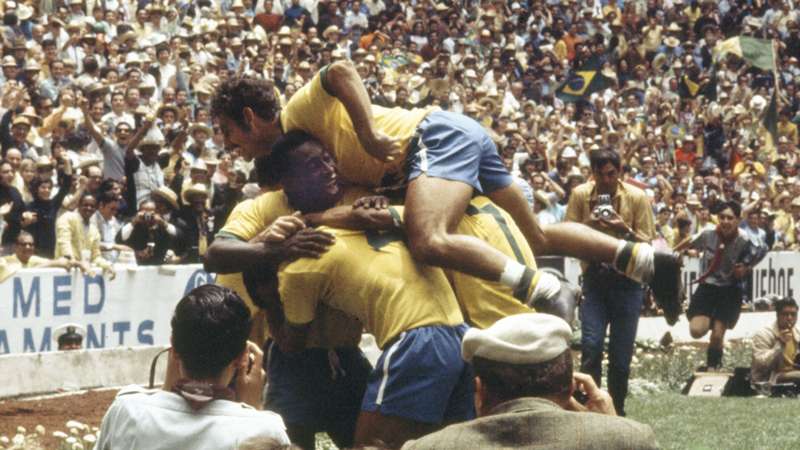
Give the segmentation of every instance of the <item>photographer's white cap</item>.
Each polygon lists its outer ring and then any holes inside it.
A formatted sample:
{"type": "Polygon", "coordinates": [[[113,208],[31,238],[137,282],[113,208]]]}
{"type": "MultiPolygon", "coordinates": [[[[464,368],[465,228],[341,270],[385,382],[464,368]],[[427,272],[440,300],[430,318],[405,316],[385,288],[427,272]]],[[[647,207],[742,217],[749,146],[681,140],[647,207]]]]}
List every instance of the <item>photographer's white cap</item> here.
{"type": "Polygon", "coordinates": [[[467,331],[462,342],[462,356],[465,361],[470,362],[477,356],[488,360],[513,364],[536,364],[551,360],[558,356],[568,349],[572,334],[571,328],[563,319],[549,314],[539,313],[526,313],[506,317],[499,320],[487,329],[472,328],[467,331]]]}

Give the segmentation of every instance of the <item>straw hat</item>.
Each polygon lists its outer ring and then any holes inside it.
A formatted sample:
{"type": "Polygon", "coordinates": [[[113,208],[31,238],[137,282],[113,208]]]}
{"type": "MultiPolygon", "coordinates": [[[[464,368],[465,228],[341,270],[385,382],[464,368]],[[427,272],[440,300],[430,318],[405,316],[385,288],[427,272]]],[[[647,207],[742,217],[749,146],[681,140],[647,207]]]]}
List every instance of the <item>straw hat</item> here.
{"type": "Polygon", "coordinates": [[[173,209],[177,210],[179,208],[177,195],[173,190],[166,186],[162,186],[152,191],[151,192],[151,196],[155,201],[155,196],[163,200],[170,205],[173,209]]]}
{"type": "Polygon", "coordinates": [[[190,198],[196,196],[201,196],[207,198],[209,194],[205,184],[200,183],[196,183],[185,189],[182,194],[182,199],[184,203],[189,203],[190,198]]]}

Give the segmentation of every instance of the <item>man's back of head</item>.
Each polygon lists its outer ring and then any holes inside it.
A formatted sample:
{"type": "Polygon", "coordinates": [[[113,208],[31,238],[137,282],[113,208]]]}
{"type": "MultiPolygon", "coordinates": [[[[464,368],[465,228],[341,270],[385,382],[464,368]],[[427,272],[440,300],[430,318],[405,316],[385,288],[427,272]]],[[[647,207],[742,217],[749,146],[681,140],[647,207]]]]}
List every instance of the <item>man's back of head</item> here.
{"type": "Polygon", "coordinates": [[[244,352],[250,329],[250,313],[242,299],[232,290],[216,285],[205,285],[194,289],[181,300],[176,307],[171,323],[172,331],[172,345],[180,360],[186,375],[194,379],[210,379],[218,377],[225,368],[244,352]]]}

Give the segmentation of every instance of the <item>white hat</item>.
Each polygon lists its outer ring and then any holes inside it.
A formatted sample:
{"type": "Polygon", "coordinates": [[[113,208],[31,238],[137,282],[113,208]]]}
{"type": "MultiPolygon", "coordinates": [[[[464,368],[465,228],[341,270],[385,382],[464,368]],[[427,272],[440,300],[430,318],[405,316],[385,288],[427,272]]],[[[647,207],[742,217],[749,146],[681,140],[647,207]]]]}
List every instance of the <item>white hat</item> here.
{"type": "Polygon", "coordinates": [[[536,364],[552,360],[568,349],[572,334],[570,326],[562,319],[553,315],[541,313],[526,313],[506,317],[497,321],[487,329],[470,328],[466,333],[462,342],[462,358],[469,363],[476,356],[493,361],[512,364],[536,364]]]}
{"type": "Polygon", "coordinates": [[[568,146],[563,149],[561,156],[563,158],[577,158],[577,154],[573,148],[568,146]]]}
{"type": "Polygon", "coordinates": [[[71,335],[79,335],[82,341],[86,335],[86,331],[85,328],[78,324],[74,323],[69,323],[61,325],[53,330],[52,338],[57,350],[58,346],[58,342],[61,337],[68,334],[71,335]]]}

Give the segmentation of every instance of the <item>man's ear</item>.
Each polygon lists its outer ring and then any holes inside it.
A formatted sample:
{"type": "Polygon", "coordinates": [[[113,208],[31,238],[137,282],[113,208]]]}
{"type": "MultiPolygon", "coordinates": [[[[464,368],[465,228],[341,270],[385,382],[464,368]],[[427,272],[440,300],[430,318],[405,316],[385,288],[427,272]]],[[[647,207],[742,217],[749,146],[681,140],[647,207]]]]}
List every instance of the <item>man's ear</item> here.
{"type": "Polygon", "coordinates": [[[254,111],[249,107],[245,107],[243,110],[243,114],[245,122],[251,129],[253,128],[256,117],[256,115],[254,111]]]}
{"type": "Polygon", "coordinates": [[[481,379],[476,375],[474,379],[475,387],[475,401],[474,399],[476,413],[479,417],[483,415],[483,411],[482,410],[486,404],[486,391],[481,379]]]}

